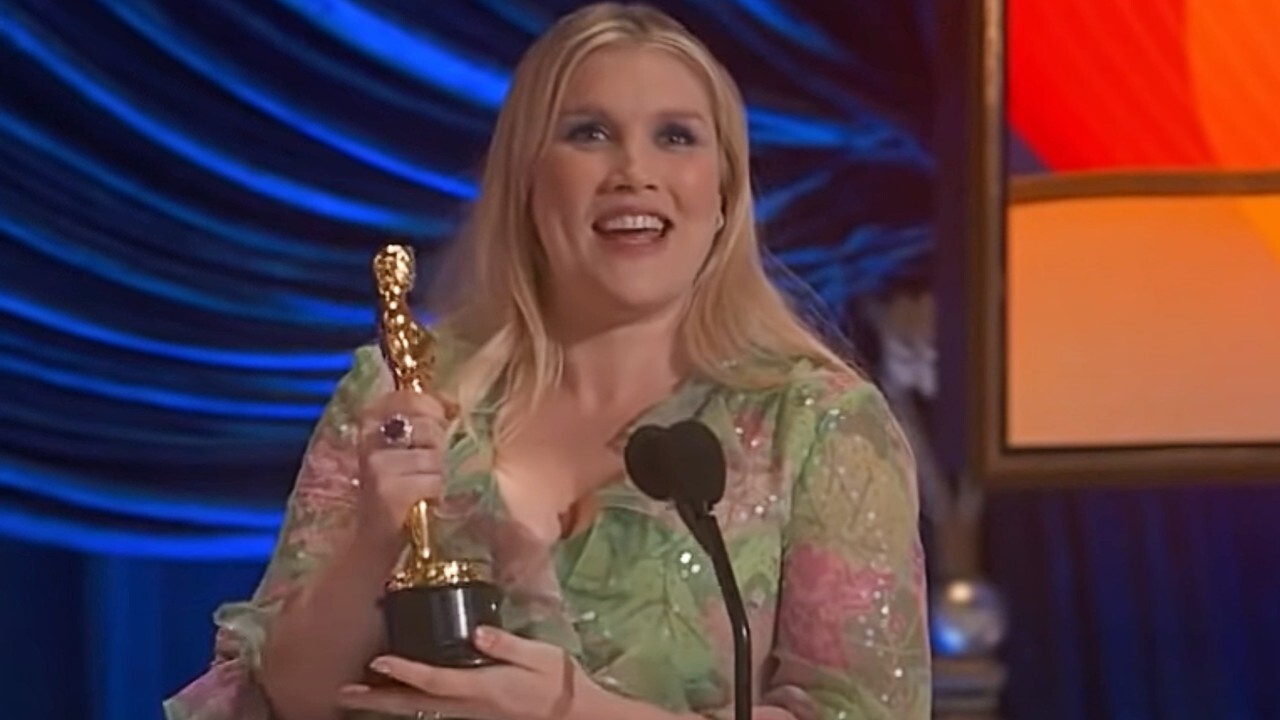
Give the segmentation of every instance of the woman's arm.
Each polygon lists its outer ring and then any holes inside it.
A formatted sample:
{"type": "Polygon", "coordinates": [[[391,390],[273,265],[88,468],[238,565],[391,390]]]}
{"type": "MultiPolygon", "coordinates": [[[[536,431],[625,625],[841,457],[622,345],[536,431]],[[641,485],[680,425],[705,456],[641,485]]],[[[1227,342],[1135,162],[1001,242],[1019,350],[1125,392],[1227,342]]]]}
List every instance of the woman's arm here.
{"type": "Polygon", "coordinates": [[[333,698],[339,685],[356,677],[377,646],[379,628],[375,602],[395,551],[359,542],[352,535],[355,516],[359,411],[382,377],[381,361],[374,348],[360,348],[350,371],[340,382],[312,436],[287,505],[285,520],[275,549],[260,583],[251,600],[223,605],[216,614],[215,659],[207,672],[164,703],[168,720],[306,720],[335,717],[333,698]]]}
{"type": "Polygon", "coordinates": [[[765,683],[763,703],[784,707],[799,719],[847,717],[871,720],[925,720],[930,716],[931,668],[923,555],[919,534],[917,489],[913,456],[884,399],[872,384],[851,378],[817,393],[805,422],[795,424],[807,438],[793,447],[799,469],[792,492],[791,514],[785,533],[773,671],[765,683]]]}
{"type": "Polygon", "coordinates": [[[339,717],[335,701],[340,687],[362,675],[365,664],[382,645],[382,623],[377,603],[396,556],[398,548],[378,547],[358,537],[351,537],[307,587],[284,605],[273,623],[263,651],[259,678],[278,720],[328,720],[339,717]]]}

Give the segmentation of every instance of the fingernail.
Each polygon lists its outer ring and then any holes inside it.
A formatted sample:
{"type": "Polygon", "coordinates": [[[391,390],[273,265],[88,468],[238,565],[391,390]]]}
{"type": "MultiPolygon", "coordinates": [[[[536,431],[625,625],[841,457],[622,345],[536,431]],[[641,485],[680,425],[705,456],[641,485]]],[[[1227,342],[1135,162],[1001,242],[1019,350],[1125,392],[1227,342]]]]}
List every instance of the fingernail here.
{"type": "Polygon", "coordinates": [[[473,634],[473,642],[479,646],[487,646],[491,645],[494,639],[494,633],[485,627],[477,627],[473,634]]]}
{"type": "Polygon", "coordinates": [[[392,668],[390,663],[384,659],[378,658],[371,662],[370,667],[375,671],[383,674],[387,674],[391,672],[392,668]]]}
{"type": "Polygon", "coordinates": [[[360,684],[356,684],[352,685],[348,685],[341,688],[341,692],[345,694],[360,694],[369,692],[370,688],[369,686],[360,684]]]}

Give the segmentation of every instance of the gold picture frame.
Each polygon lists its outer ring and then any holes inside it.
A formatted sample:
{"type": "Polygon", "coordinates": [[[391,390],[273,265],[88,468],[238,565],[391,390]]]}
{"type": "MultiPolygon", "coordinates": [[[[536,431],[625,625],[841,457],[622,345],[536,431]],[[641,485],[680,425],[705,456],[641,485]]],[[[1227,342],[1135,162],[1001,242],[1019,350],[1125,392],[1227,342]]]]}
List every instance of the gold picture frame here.
{"type": "MultiPolygon", "coordinates": [[[[1274,442],[1155,443],[1060,446],[1014,446],[1009,442],[1008,375],[1005,346],[1007,325],[1006,226],[1010,201],[1071,191],[1072,179],[1061,182],[1028,181],[1012,187],[1007,170],[1007,98],[1006,9],[1005,0],[949,0],[938,5],[939,16],[936,135],[939,162],[935,285],[938,307],[939,390],[936,433],[940,460],[949,472],[969,476],[991,489],[1261,482],[1280,482],[1280,433],[1274,442]]],[[[1280,190],[1280,173],[1258,173],[1218,182],[1229,192],[1280,190]]],[[[1172,194],[1204,190],[1204,180],[1175,175],[1143,192],[1172,194]]],[[[1132,185],[1134,178],[1114,177],[1109,182],[1132,185]]]]}

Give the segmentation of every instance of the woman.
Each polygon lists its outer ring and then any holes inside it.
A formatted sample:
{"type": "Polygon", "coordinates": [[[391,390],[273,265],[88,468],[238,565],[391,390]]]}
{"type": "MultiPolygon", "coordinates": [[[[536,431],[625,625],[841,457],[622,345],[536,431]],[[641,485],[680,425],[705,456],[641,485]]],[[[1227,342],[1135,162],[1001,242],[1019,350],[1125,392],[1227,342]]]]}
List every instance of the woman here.
{"type": "Polygon", "coordinates": [[[305,456],[276,553],[253,601],[221,608],[215,666],[165,706],[174,720],[311,720],[365,712],[414,717],[647,719],[732,716],[732,641],[720,596],[705,557],[671,510],[639,493],[623,471],[621,449],[635,426],[696,418],[718,434],[730,466],[726,495],[716,510],[749,611],[755,657],[756,718],[928,718],[930,683],[924,588],[912,457],[880,395],[799,322],[765,276],[753,227],[744,108],[733,81],[703,46],[675,22],[654,10],[608,3],[583,8],[558,22],[522,59],[495,130],[482,187],[440,315],[437,391],[460,408],[461,430],[447,434],[438,401],[395,391],[376,348],[362,348],[324,415],[305,456]],[[378,655],[384,641],[377,601],[405,540],[400,527],[412,502],[435,497],[444,517],[443,553],[491,552],[508,597],[503,629],[477,634],[476,645],[505,665],[451,671],[378,655]],[[388,447],[379,430],[395,414],[407,416],[415,429],[412,448],[388,447]],[[415,688],[392,691],[358,684],[370,668],[415,688]]]}

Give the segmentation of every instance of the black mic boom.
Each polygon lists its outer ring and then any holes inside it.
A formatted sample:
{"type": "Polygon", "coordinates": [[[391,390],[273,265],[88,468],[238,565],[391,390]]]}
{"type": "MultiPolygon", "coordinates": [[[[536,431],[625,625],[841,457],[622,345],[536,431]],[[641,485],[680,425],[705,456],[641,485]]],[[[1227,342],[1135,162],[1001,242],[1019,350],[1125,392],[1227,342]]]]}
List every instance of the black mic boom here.
{"type": "Polygon", "coordinates": [[[720,528],[711,510],[724,495],[726,480],[726,466],[723,449],[715,435],[704,424],[688,419],[665,429],[645,425],[634,432],[623,453],[628,475],[641,490],[656,500],[672,502],[679,516],[710,559],[728,614],[734,637],[734,716],[736,720],[750,720],[752,707],[750,629],[745,609],[720,528]]]}

